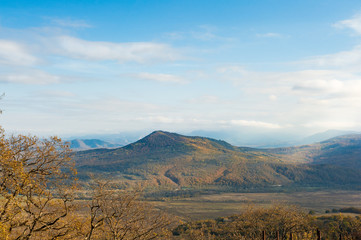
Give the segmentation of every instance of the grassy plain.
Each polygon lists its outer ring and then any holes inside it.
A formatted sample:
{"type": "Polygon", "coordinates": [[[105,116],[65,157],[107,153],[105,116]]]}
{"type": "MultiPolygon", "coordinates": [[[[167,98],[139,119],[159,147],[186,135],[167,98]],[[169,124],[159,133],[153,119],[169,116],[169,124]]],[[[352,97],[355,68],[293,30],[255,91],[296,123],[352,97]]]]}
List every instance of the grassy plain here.
{"type": "Polygon", "coordinates": [[[317,215],[324,215],[326,210],[338,209],[345,207],[361,207],[361,191],[321,190],[323,191],[318,191],[308,192],[304,191],[288,193],[226,193],[207,195],[203,195],[195,197],[179,199],[167,199],[163,201],[150,201],[158,208],[166,210],[172,214],[179,216],[185,220],[196,220],[214,218],[227,216],[239,213],[250,205],[266,207],[274,203],[278,203],[299,206],[307,212],[311,210],[315,211],[317,215]]]}

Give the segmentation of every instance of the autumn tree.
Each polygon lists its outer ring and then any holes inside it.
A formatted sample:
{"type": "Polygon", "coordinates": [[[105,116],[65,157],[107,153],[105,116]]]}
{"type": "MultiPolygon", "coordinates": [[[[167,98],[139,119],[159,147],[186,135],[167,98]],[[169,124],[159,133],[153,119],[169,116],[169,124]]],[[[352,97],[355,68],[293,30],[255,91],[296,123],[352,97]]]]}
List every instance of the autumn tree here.
{"type": "Polygon", "coordinates": [[[112,239],[116,240],[145,239],[157,239],[161,238],[166,239],[170,234],[169,227],[172,222],[168,216],[146,203],[139,200],[139,191],[124,191],[111,188],[109,184],[97,181],[93,190],[92,199],[89,205],[89,218],[86,224],[86,239],[112,239]]]}
{"type": "Polygon", "coordinates": [[[344,216],[341,212],[337,215],[329,216],[323,216],[317,219],[317,223],[318,227],[322,232],[324,237],[328,239],[340,239],[340,237],[345,240],[350,239],[357,240],[361,239],[361,218],[358,216],[354,217],[348,216],[344,216]]]}
{"type": "Polygon", "coordinates": [[[220,218],[213,220],[202,221],[198,223],[192,223],[179,226],[172,232],[187,238],[199,240],[208,239],[225,239],[244,240],[261,239],[264,231],[268,239],[277,239],[277,233],[280,240],[281,239],[290,239],[290,234],[293,234],[301,239],[312,239],[313,229],[311,217],[299,208],[294,206],[280,205],[276,204],[268,208],[264,208],[249,206],[248,209],[240,214],[224,218],[220,218]]]}
{"type": "Polygon", "coordinates": [[[74,188],[75,172],[70,156],[70,151],[67,145],[63,144],[59,138],[53,137],[43,140],[33,136],[15,135],[6,138],[4,130],[0,127],[0,234],[3,239],[55,239],[61,237],[70,236],[75,233],[74,226],[68,221],[71,217],[72,199],[72,192],[74,188]]]}
{"type": "Polygon", "coordinates": [[[237,233],[247,239],[260,239],[264,230],[268,237],[274,238],[278,235],[279,239],[288,239],[291,233],[294,234],[307,234],[308,232],[312,232],[310,216],[296,206],[276,204],[268,208],[261,208],[249,207],[246,211],[235,218],[231,225],[234,233],[237,233]]]}
{"type": "Polygon", "coordinates": [[[35,239],[138,239],[150,239],[163,238],[169,235],[168,227],[172,221],[162,212],[139,200],[139,191],[121,191],[98,181],[87,198],[91,199],[84,203],[74,202],[74,192],[76,188],[76,171],[73,164],[69,147],[56,137],[45,139],[40,139],[34,136],[14,135],[6,138],[4,130],[0,127],[0,239],[16,239],[20,240],[35,239]],[[89,206],[89,211],[84,211],[85,204],[89,206]]]}

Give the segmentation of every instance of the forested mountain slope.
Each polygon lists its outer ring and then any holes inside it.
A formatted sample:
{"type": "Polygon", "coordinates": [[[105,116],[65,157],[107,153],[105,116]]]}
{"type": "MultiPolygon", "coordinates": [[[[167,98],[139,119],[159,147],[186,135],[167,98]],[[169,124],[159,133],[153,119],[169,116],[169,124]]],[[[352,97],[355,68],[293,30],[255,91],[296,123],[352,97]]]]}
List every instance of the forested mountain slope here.
{"type": "Polygon", "coordinates": [[[283,159],[289,161],[293,161],[301,163],[324,164],[329,164],[346,167],[355,168],[361,168],[361,134],[354,134],[350,135],[345,135],[337,137],[318,143],[296,147],[268,149],[264,151],[271,154],[277,154],[283,159]]]}
{"type": "Polygon", "coordinates": [[[353,166],[360,166],[360,143],[361,139],[360,135],[344,136],[316,144],[289,148],[265,149],[241,148],[233,146],[224,141],[200,137],[189,137],[161,131],[157,131],[136,142],[121,148],[113,149],[99,149],[74,153],[79,171],[81,176],[90,172],[106,173],[123,181],[141,181],[154,186],[179,186],[183,187],[230,186],[244,188],[252,187],[252,188],[282,185],[329,186],[347,185],[356,186],[361,183],[361,170],[353,166]]]}

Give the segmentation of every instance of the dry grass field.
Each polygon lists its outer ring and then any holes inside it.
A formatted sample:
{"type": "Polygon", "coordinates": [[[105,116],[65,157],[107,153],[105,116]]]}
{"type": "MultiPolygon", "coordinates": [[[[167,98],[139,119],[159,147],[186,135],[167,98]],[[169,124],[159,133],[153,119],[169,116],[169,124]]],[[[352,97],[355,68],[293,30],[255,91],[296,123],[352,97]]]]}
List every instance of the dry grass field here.
{"type": "Polygon", "coordinates": [[[196,197],[173,200],[159,201],[152,201],[151,203],[157,207],[166,210],[175,215],[179,216],[184,219],[191,220],[195,220],[220,217],[239,213],[241,211],[250,205],[253,205],[267,207],[274,203],[282,203],[290,205],[297,205],[309,212],[311,210],[315,211],[317,215],[324,215],[325,211],[328,210],[337,209],[345,207],[361,207],[361,191],[350,191],[328,190],[326,191],[304,192],[280,193],[230,193],[206,195],[196,197]]]}

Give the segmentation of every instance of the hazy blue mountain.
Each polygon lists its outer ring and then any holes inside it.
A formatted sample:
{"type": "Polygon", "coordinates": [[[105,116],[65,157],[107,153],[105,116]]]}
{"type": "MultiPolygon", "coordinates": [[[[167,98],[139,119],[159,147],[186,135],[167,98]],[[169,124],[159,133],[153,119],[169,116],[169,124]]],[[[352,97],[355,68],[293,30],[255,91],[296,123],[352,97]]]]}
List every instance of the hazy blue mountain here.
{"type": "Polygon", "coordinates": [[[122,146],[118,144],[114,144],[97,139],[74,139],[69,141],[70,145],[70,148],[74,150],[86,150],[100,148],[113,148],[120,147],[122,146]]]}
{"type": "MultiPolygon", "coordinates": [[[[291,133],[293,134],[282,132],[276,129],[277,130],[260,131],[259,129],[251,128],[237,128],[237,129],[213,131],[203,130],[197,130],[190,132],[182,132],[182,134],[189,136],[201,136],[216,139],[221,139],[235,146],[240,146],[258,148],[272,148],[287,147],[308,144],[322,141],[334,137],[347,134],[356,133],[352,131],[331,130],[307,136],[301,134],[291,133]]],[[[77,139],[98,139],[113,144],[124,146],[132,143],[146,136],[150,131],[145,130],[141,131],[135,131],[123,132],[115,134],[92,134],[80,136],[76,136],[65,138],[70,140],[77,139]]]]}
{"type": "Polygon", "coordinates": [[[338,130],[329,130],[307,136],[300,134],[293,133],[293,134],[286,133],[276,130],[261,131],[258,129],[251,129],[253,128],[245,129],[241,129],[236,130],[214,131],[197,130],[191,132],[186,135],[195,136],[202,136],[211,138],[220,139],[224,140],[236,146],[241,146],[259,148],[271,148],[288,147],[301,145],[310,144],[323,141],[331,138],[343,135],[352,134],[358,133],[354,131],[338,130]]]}
{"type": "Polygon", "coordinates": [[[355,131],[337,130],[327,130],[327,131],[314,134],[303,139],[299,141],[299,144],[310,144],[327,140],[328,139],[333,138],[339,136],[353,134],[357,134],[357,132],[355,131]]]}
{"type": "Polygon", "coordinates": [[[133,132],[124,132],[113,134],[91,134],[76,136],[70,136],[63,138],[67,141],[71,141],[75,139],[95,139],[119,146],[124,146],[134,142],[142,138],[147,135],[147,132],[143,131],[137,131],[133,132]]]}
{"type": "Polygon", "coordinates": [[[361,169],[361,134],[352,134],[348,135],[344,135],[336,137],[320,142],[306,145],[291,147],[264,149],[264,151],[268,153],[275,154],[286,160],[291,162],[313,164],[323,164],[339,166],[356,169],[361,169]]]}
{"type": "Polygon", "coordinates": [[[216,131],[211,131],[199,130],[193,131],[187,134],[191,136],[202,136],[217,139],[221,139],[230,143],[236,146],[241,146],[259,148],[285,147],[296,145],[297,140],[301,138],[299,135],[286,133],[275,130],[261,131],[258,129],[248,128],[243,129],[232,130],[216,131]]]}

